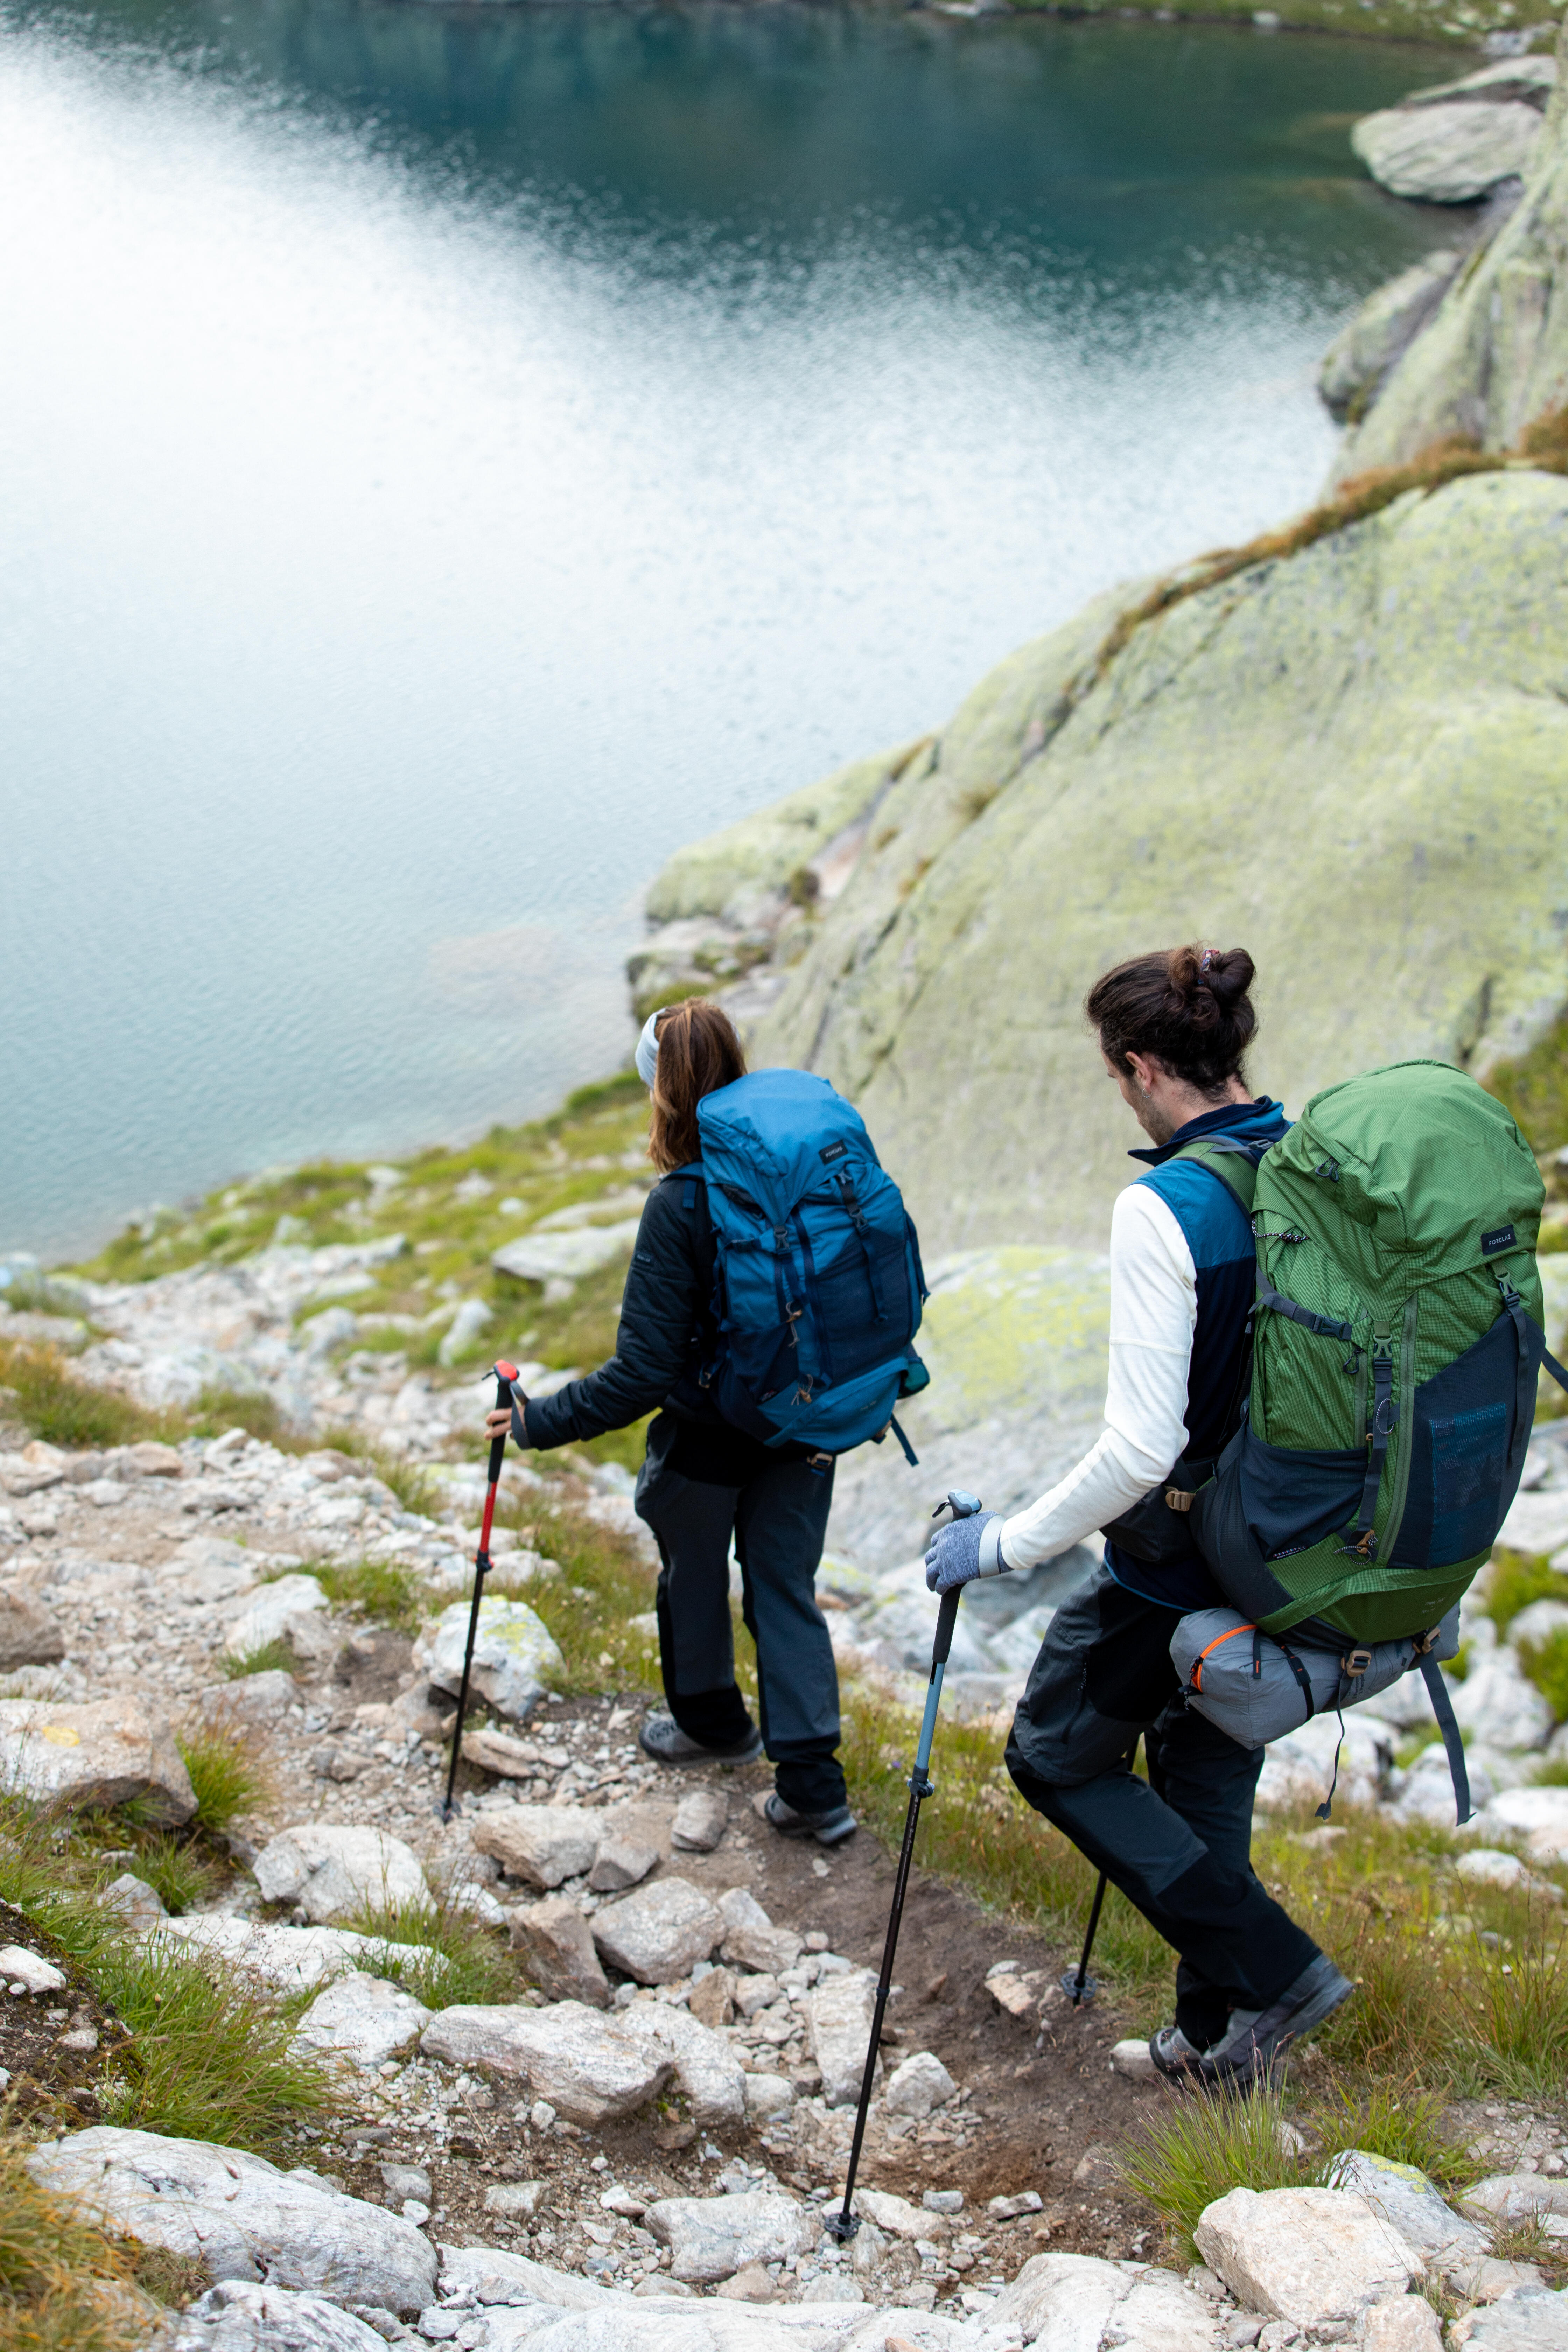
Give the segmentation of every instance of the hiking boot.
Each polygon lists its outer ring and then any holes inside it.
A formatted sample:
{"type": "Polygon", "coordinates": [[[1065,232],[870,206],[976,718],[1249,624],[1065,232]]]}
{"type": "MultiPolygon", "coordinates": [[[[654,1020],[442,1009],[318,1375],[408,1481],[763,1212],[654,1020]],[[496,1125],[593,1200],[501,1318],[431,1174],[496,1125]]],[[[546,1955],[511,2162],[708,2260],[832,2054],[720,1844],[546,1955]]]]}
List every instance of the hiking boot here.
{"type": "Polygon", "coordinates": [[[689,1738],[668,1715],[649,1717],[639,1733],[639,1746],[647,1754],[665,1764],[715,1762],[730,1767],[750,1764],[759,1759],[763,1750],[761,1731],[753,1725],[744,1739],[732,1747],[717,1748],[705,1746],[689,1738]]]}
{"type": "Polygon", "coordinates": [[[1321,1954],[1281,1995],[1263,2011],[1232,2009],[1224,2035],[1205,2050],[1198,2052],[1176,2024],[1163,2027],[1148,2045],[1156,2069],[1168,2079],[1182,2079],[1204,2084],[1244,2089],[1267,2074],[1289,2044],[1319,2027],[1355,1990],[1328,1956],[1321,1954]]]}
{"type": "Polygon", "coordinates": [[[790,1837],[812,1837],[823,1847],[832,1848],[855,1833],[858,1823],[847,1803],[822,1812],[803,1812],[788,1805],[776,1792],[769,1794],[762,1809],[763,1817],[781,1834],[790,1837]]]}

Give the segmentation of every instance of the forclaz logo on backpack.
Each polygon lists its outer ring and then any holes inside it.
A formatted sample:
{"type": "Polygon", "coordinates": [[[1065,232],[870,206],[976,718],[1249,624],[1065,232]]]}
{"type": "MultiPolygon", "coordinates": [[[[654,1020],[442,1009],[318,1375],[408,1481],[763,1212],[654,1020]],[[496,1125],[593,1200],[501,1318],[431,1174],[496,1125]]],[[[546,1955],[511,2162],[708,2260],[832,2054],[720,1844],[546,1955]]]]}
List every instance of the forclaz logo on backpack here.
{"type": "Polygon", "coordinates": [[[1510,1223],[1489,1231],[1481,1236],[1480,1247],[1483,1255],[1489,1256],[1516,1246],[1516,1234],[1514,1225],[1510,1223]]]}
{"type": "Polygon", "coordinates": [[[846,1156],[848,1147],[845,1140],[837,1140],[824,1148],[819,1152],[819,1159],[825,1163],[829,1164],[846,1156]]]}

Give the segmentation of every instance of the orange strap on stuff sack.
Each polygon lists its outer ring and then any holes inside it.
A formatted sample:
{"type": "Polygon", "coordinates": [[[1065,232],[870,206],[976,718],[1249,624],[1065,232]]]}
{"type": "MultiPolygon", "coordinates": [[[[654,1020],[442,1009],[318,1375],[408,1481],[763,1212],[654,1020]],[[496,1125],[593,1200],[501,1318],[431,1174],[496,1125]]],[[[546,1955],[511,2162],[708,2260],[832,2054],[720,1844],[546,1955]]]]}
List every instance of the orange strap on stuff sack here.
{"type": "Polygon", "coordinates": [[[1204,1662],[1211,1653],[1226,1642],[1243,1633],[1251,1633],[1257,1630],[1253,1624],[1246,1623],[1228,1629],[1205,1646],[1194,1664],[1189,1687],[1195,1691],[1202,1691],[1202,1672],[1204,1662]]]}

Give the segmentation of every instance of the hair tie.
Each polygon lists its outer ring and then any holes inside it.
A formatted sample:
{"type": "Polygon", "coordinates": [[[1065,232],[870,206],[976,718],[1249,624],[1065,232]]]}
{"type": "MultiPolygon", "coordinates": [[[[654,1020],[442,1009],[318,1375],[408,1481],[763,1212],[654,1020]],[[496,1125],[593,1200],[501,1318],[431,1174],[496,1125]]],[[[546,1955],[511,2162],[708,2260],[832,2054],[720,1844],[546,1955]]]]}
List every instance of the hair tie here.
{"type": "Polygon", "coordinates": [[[638,1076],[650,1092],[655,1083],[658,1048],[657,1024],[668,1007],[660,1007],[649,1014],[641,1033],[635,1055],[635,1066],[638,1076]]]}
{"type": "Polygon", "coordinates": [[[1207,971],[1215,955],[1215,950],[1205,949],[1201,957],[1199,969],[1200,974],[1207,971]]]}

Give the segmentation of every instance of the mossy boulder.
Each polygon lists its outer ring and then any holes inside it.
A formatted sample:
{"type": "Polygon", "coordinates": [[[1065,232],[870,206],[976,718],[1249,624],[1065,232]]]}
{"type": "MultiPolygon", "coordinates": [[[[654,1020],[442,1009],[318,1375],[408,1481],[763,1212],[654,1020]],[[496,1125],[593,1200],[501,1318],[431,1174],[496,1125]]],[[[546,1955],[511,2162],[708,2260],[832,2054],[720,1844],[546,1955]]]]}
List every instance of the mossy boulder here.
{"type": "Polygon", "coordinates": [[[1399,1055],[1437,1054],[1478,1069],[1530,1045],[1568,998],[1568,480],[1509,470],[1411,495],[1284,560],[1259,562],[1171,605],[1117,643],[1111,632],[1141,592],[1120,592],[1001,665],[884,793],[859,862],[752,1041],[758,1056],[820,1069],[860,1105],[934,1252],[1016,1242],[1099,1247],[1135,1132],[1087,1036],[1079,1008],[1087,982],[1119,956],[1190,937],[1249,946],[1258,961],[1263,1025],[1252,1076],[1292,1108],[1330,1079],[1399,1055]]]}

